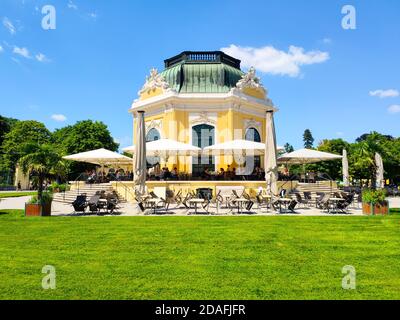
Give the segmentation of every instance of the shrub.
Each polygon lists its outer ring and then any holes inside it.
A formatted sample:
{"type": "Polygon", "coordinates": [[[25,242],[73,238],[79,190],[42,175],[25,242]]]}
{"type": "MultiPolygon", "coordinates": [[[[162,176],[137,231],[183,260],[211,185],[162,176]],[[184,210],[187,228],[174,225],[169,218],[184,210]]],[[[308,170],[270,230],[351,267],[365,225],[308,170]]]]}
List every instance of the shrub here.
{"type": "Polygon", "coordinates": [[[28,204],[39,204],[39,203],[43,205],[47,204],[52,202],[53,198],[53,194],[50,192],[43,192],[41,202],[38,201],[38,196],[36,195],[31,198],[29,202],[28,200],[28,204]]]}
{"type": "Polygon", "coordinates": [[[363,202],[373,204],[371,205],[379,204],[383,204],[385,201],[387,194],[386,190],[384,189],[379,189],[375,190],[369,189],[365,189],[367,190],[363,190],[362,197],[363,202]]]}

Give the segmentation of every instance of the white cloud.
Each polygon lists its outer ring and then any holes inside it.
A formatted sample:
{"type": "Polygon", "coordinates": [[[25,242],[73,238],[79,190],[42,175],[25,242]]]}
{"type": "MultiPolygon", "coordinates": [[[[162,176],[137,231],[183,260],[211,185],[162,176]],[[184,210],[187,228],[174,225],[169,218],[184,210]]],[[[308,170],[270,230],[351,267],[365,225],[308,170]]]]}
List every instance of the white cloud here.
{"type": "Polygon", "coordinates": [[[258,48],[250,47],[242,47],[234,45],[229,46],[220,50],[230,55],[241,60],[244,67],[254,67],[261,72],[276,75],[287,75],[293,77],[298,77],[300,74],[300,67],[304,65],[309,65],[326,62],[329,58],[329,52],[313,51],[306,52],[302,47],[290,46],[288,52],[276,49],[272,46],[267,46],[258,48]]]}
{"type": "Polygon", "coordinates": [[[332,43],[332,39],[328,38],[324,38],[323,40],[322,38],[322,42],[325,44],[331,44],[332,43]]]}
{"type": "Polygon", "coordinates": [[[94,21],[97,17],[97,14],[94,12],[88,14],[90,18],[94,19],[94,21]]]}
{"type": "Polygon", "coordinates": [[[376,96],[380,98],[397,97],[400,95],[399,91],[394,89],[383,90],[379,89],[381,90],[370,91],[369,94],[371,96],[376,96]]]}
{"type": "Polygon", "coordinates": [[[67,7],[74,10],[78,10],[78,6],[75,4],[70,0],[69,1],[67,5],[67,7]]]}
{"type": "Polygon", "coordinates": [[[65,115],[61,114],[54,114],[51,116],[51,120],[52,119],[58,122],[63,122],[67,120],[67,117],[65,115]]]}
{"type": "Polygon", "coordinates": [[[16,33],[16,29],[12,22],[6,17],[4,17],[3,20],[3,24],[6,29],[7,27],[7,29],[10,33],[10,34],[14,35],[16,33]]]}
{"type": "Polygon", "coordinates": [[[36,54],[35,57],[37,61],[45,63],[46,62],[50,62],[50,61],[44,54],[40,53],[38,54],[36,54]]]}
{"type": "Polygon", "coordinates": [[[28,49],[24,47],[22,48],[20,48],[16,46],[14,46],[13,53],[17,54],[25,58],[29,59],[31,58],[30,53],[28,49]]]}
{"type": "Polygon", "coordinates": [[[0,45],[0,53],[4,51],[3,47],[0,45]]]}
{"type": "Polygon", "coordinates": [[[400,105],[391,105],[390,107],[389,105],[388,112],[391,114],[395,114],[400,113],[400,105]]]}

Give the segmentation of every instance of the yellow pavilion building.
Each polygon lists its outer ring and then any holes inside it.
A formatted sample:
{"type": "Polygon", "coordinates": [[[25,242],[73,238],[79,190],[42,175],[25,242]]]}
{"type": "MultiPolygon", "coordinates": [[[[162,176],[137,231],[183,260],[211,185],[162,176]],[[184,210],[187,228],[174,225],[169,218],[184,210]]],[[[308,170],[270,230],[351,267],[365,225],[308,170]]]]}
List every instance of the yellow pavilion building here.
{"type": "MultiPolygon", "coordinates": [[[[268,92],[256,75],[254,68],[250,68],[246,73],[242,71],[240,65],[241,61],[220,51],[206,52],[199,52],[185,51],[176,56],[165,60],[165,68],[162,72],[152,69],[130,110],[134,120],[138,111],[145,111],[146,137],[147,142],[159,139],[171,139],[203,148],[212,145],[238,139],[252,140],[258,142],[265,142],[266,111],[277,111],[272,102],[268,97],[268,92]]],[[[168,168],[177,167],[179,172],[185,172],[194,176],[205,170],[217,171],[221,168],[227,169],[228,165],[232,168],[237,166],[232,156],[209,157],[209,161],[200,161],[194,157],[172,157],[168,159],[168,168]]],[[[255,157],[256,166],[263,167],[263,157],[255,157]]]]}

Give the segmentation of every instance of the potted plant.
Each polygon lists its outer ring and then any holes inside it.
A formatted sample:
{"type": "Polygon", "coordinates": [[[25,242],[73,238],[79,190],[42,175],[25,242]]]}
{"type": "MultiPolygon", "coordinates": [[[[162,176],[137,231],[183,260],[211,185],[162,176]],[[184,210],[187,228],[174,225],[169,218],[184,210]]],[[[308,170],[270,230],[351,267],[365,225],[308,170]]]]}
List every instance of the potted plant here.
{"type": "Polygon", "coordinates": [[[51,206],[53,198],[52,194],[49,192],[44,192],[42,195],[41,200],[38,199],[38,196],[33,196],[29,202],[25,204],[25,216],[50,216],[51,214],[51,206]]]}
{"type": "Polygon", "coordinates": [[[383,189],[371,190],[373,189],[367,189],[362,192],[363,209],[363,213],[369,215],[374,215],[378,214],[383,215],[387,215],[389,212],[389,205],[387,200],[386,202],[386,191],[383,189]]]}
{"type": "Polygon", "coordinates": [[[51,207],[52,197],[51,193],[43,193],[45,179],[55,175],[63,175],[65,172],[65,166],[60,155],[54,148],[54,147],[48,144],[29,143],[24,146],[25,155],[19,159],[19,164],[25,174],[30,172],[36,175],[38,180],[38,191],[37,196],[32,199],[25,207],[25,213],[27,216],[32,215],[51,215],[51,207]]]}

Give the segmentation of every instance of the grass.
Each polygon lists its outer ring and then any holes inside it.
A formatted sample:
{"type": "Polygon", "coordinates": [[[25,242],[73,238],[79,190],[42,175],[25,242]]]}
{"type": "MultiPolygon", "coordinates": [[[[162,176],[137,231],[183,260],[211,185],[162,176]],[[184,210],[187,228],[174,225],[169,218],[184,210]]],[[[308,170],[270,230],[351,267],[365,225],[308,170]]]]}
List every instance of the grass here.
{"type": "Polygon", "coordinates": [[[24,218],[21,210],[9,210],[0,213],[0,299],[400,299],[400,215],[361,217],[173,217],[75,217],[24,218]],[[57,273],[57,289],[44,291],[41,287],[42,275],[41,271],[44,265],[54,265],[57,273]],[[345,264],[355,266],[357,274],[357,290],[342,290],[342,268],[345,264]]]}
{"type": "Polygon", "coordinates": [[[21,197],[26,196],[32,196],[37,194],[37,192],[35,191],[28,191],[24,192],[0,192],[0,199],[3,198],[21,197]]]}

